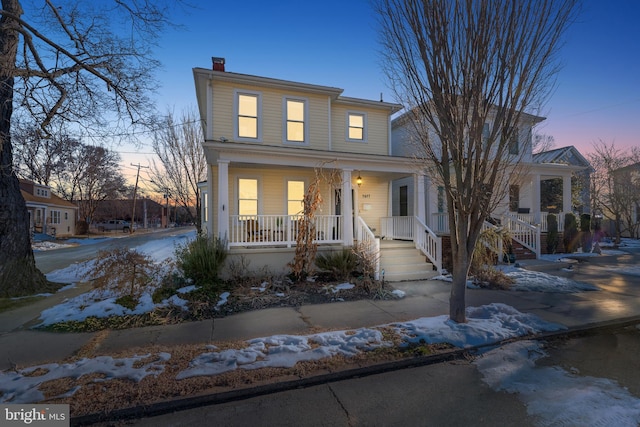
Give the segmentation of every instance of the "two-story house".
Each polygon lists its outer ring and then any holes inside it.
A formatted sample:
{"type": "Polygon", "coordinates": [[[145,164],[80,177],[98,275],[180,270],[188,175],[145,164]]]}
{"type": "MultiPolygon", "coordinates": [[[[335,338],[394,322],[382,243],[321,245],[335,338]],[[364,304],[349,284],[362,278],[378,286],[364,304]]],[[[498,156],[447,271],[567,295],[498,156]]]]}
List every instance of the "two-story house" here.
{"type": "MultiPolygon", "coordinates": [[[[400,178],[418,179],[408,158],[392,155],[391,134],[391,116],[402,108],[398,104],[342,96],[343,89],[228,72],[222,58],[213,58],[213,69],[193,69],[198,105],[205,135],[204,150],[208,165],[207,182],[202,184],[203,228],[211,235],[226,239],[232,256],[241,255],[251,260],[253,268],[268,265],[277,271],[292,261],[296,242],[296,225],[302,213],[302,201],[309,184],[316,178],[319,168],[340,178],[336,181],[322,181],[321,186],[322,203],[315,215],[318,250],[334,249],[338,246],[350,247],[357,241],[379,245],[381,234],[392,214],[392,183],[400,178]]],[[[412,250],[422,267],[399,269],[406,271],[416,271],[415,279],[422,277],[428,272],[432,274],[433,268],[413,246],[412,250]]],[[[382,262],[389,280],[395,273],[382,262]]],[[[431,242],[433,262],[437,261],[435,243],[431,242]]]]}
{"type": "Polygon", "coordinates": [[[54,236],[69,236],[74,234],[75,230],[77,211],[77,206],[59,197],[52,192],[49,186],[38,184],[28,180],[20,179],[19,182],[22,195],[26,203],[27,209],[29,213],[30,229],[33,233],[42,233],[54,236]]]}

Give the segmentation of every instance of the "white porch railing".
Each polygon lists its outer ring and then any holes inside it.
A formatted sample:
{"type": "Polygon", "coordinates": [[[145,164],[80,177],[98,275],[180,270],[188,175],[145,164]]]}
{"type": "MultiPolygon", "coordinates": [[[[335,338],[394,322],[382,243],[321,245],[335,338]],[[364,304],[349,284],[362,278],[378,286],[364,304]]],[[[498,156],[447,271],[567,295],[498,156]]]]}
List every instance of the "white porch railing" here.
{"type": "MultiPolygon", "coordinates": [[[[533,225],[539,225],[541,232],[548,232],[548,223],[547,218],[548,212],[542,212],[531,214],[525,214],[510,212],[509,215],[518,219],[526,223],[533,225]]],[[[555,214],[557,218],[558,228],[558,232],[564,232],[564,219],[566,214],[565,212],[561,212],[555,214]]]]}
{"type": "Polygon", "coordinates": [[[416,248],[420,250],[430,261],[436,268],[439,273],[442,269],[442,239],[435,234],[430,228],[416,217],[402,216],[396,217],[387,217],[381,218],[381,227],[383,231],[383,236],[390,239],[409,240],[414,241],[416,248]]]}
{"type": "Polygon", "coordinates": [[[447,233],[450,231],[449,222],[449,218],[448,213],[444,212],[445,213],[433,213],[431,216],[431,221],[429,225],[432,230],[437,233],[447,233]]]}
{"type": "Polygon", "coordinates": [[[381,237],[390,239],[413,240],[414,230],[414,216],[396,216],[394,217],[385,217],[380,219],[381,225],[381,237]]]}
{"type": "Polygon", "coordinates": [[[362,218],[358,216],[358,223],[356,229],[356,236],[359,243],[362,247],[370,256],[374,263],[374,279],[379,281],[380,271],[380,239],[376,238],[374,234],[362,218]]]}
{"type": "MultiPolygon", "coordinates": [[[[230,215],[228,242],[229,246],[283,246],[290,247],[296,244],[297,232],[302,215],[256,215],[252,216],[236,215],[230,215]]],[[[343,242],[342,229],[342,215],[321,215],[314,218],[316,229],[316,243],[339,243],[343,242]]]]}
{"type": "Polygon", "coordinates": [[[442,272],[442,239],[438,236],[416,217],[415,220],[415,240],[416,246],[431,262],[435,266],[437,271],[440,273],[442,272]]]}
{"type": "Polygon", "coordinates": [[[512,238],[536,254],[536,258],[540,258],[540,250],[541,246],[540,241],[540,228],[537,227],[519,219],[509,214],[506,214],[501,217],[501,223],[509,232],[512,238]]]}

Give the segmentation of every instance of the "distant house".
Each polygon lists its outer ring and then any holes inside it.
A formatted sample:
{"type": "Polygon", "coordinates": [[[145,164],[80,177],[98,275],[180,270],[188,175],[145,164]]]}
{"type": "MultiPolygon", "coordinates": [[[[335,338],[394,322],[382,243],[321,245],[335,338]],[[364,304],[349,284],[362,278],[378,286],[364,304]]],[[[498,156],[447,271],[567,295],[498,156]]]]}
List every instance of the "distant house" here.
{"type": "MultiPolygon", "coordinates": [[[[621,206],[618,220],[619,222],[618,226],[622,237],[640,238],[640,163],[635,163],[630,165],[614,170],[613,175],[616,194],[621,206]]],[[[611,222],[609,229],[610,234],[615,234],[615,227],[611,222]]],[[[615,221],[614,217],[611,221],[615,221]]]]}
{"type": "Polygon", "coordinates": [[[31,231],[35,233],[43,233],[55,236],[69,236],[75,233],[77,210],[77,206],[72,203],[61,198],[53,193],[49,186],[38,184],[28,180],[20,179],[20,188],[28,210],[30,227],[31,231]]]}

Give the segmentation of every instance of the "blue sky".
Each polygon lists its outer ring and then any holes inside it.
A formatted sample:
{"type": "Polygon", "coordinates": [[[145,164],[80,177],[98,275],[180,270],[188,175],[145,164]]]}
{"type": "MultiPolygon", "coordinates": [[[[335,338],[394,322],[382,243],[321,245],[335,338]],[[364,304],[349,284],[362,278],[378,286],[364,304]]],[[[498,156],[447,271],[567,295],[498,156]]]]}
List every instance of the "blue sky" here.
{"type": "MultiPolygon", "coordinates": [[[[158,54],[164,65],[158,74],[162,85],[158,98],[158,106],[162,112],[171,109],[177,112],[196,104],[192,68],[197,67],[210,68],[212,56],[225,57],[227,71],[344,88],[343,95],[378,100],[382,92],[385,101],[394,101],[380,68],[375,16],[366,0],[326,0],[314,2],[297,0],[263,1],[248,0],[241,2],[219,1],[210,2],[200,1],[194,10],[176,13],[175,22],[182,25],[182,29],[169,31],[159,40],[158,54]]],[[[640,0],[586,0],[578,20],[567,34],[566,43],[560,53],[563,68],[558,76],[557,85],[542,114],[548,118],[538,128],[538,132],[553,136],[557,147],[574,145],[583,153],[591,152],[593,141],[614,142],[620,149],[640,145],[640,0]]],[[[148,156],[138,161],[146,164],[148,156]]]]}

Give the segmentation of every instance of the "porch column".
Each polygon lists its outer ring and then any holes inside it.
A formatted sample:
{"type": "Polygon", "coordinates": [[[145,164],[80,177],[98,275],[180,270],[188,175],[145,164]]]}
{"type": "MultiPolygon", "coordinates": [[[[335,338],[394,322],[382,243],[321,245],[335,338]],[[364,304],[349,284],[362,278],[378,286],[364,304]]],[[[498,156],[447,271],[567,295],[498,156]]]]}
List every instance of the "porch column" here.
{"type": "Polygon", "coordinates": [[[214,193],[213,189],[214,185],[213,171],[211,165],[207,163],[207,192],[206,196],[207,200],[207,211],[206,209],[207,217],[204,219],[207,223],[207,234],[210,238],[214,236],[214,204],[214,193]]]}
{"type": "Polygon", "coordinates": [[[542,220],[540,212],[541,212],[541,195],[540,191],[541,185],[541,178],[540,174],[535,174],[533,178],[531,183],[532,189],[532,201],[531,212],[535,214],[534,220],[536,224],[541,224],[542,220]]]}
{"type": "Polygon", "coordinates": [[[351,177],[352,170],[348,169],[342,169],[342,202],[343,210],[342,208],[343,224],[343,238],[345,246],[352,246],[354,242],[353,235],[353,225],[356,218],[352,217],[353,207],[351,177]]]}
{"type": "Polygon", "coordinates": [[[572,208],[571,185],[571,175],[567,176],[563,176],[563,212],[572,212],[572,208]]]}
{"type": "Polygon", "coordinates": [[[414,186],[415,190],[414,199],[414,207],[415,205],[414,215],[421,221],[425,224],[427,224],[426,219],[425,186],[425,176],[422,174],[414,174],[414,186]]]}
{"type": "Polygon", "coordinates": [[[229,198],[228,171],[229,161],[223,160],[218,160],[218,201],[217,206],[218,222],[217,226],[218,232],[218,237],[228,239],[229,237],[229,198]]]}

